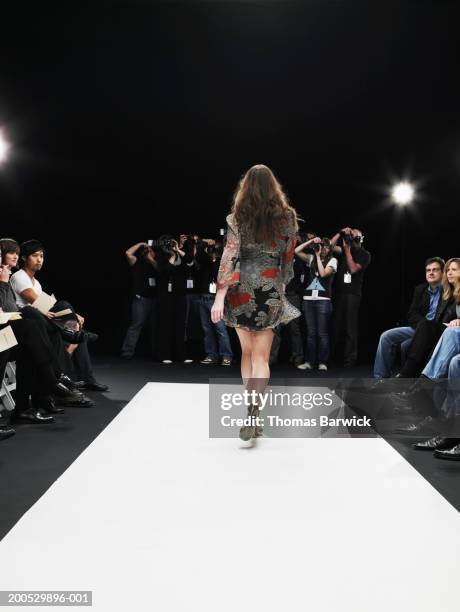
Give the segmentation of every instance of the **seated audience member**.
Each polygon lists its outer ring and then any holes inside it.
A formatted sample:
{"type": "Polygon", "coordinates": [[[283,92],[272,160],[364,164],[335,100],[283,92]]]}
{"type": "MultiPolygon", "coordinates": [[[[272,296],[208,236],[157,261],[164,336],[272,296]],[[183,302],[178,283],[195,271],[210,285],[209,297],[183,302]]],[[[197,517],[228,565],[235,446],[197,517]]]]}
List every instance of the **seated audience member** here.
{"type": "Polygon", "coordinates": [[[155,316],[157,308],[157,264],[152,247],[145,243],[137,243],[129,248],[125,253],[132,273],[132,291],[131,320],[121,348],[121,358],[130,360],[134,355],[141,331],[147,323],[153,354],[155,353],[155,316]]]}
{"type": "Polygon", "coordinates": [[[199,281],[200,301],[200,316],[204,337],[204,347],[206,356],[199,362],[204,365],[220,364],[224,366],[230,366],[233,358],[233,353],[227,329],[223,320],[213,324],[211,317],[211,310],[215,299],[217,278],[222,252],[222,246],[211,239],[204,239],[197,244],[196,260],[200,269],[199,281]]]}
{"type": "Polygon", "coordinates": [[[416,327],[422,319],[433,320],[437,318],[442,305],[442,277],[445,261],[439,257],[433,257],[426,260],[425,269],[426,282],[420,284],[415,287],[412,301],[407,316],[407,321],[409,325],[395,328],[385,331],[380,337],[374,364],[374,378],[383,379],[391,376],[395,365],[397,351],[399,347],[401,354],[405,355],[415,333],[416,327]]]}
{"type": "MultiPolygon", "coordinates": [[[[24,318],[8,321],[18,342],[18,346],[13,348],[11,353],[17,364],[16,371],[16,407],[11,415],[12,419],[34,423],[52,422],[54,418],[42,415],[42,412],[53,413],[63,412],[63,408],[56,408],[51,396],[58,398],[68,405],[82,405],[82,400],[86,398],[77,390],[68,388],[64,383],[67,379],[62,372],[50,341],[47,318],[39,313],[29,313],[33,316],[28,319],[29,310],[33,311],[32,307],[26,307],[22,312],[24,318]],[[32,408],[29,407],[29,396],[32,396],[32,408]]],[[[0,269],[0,308],[5,312],[16,312],[17,308],[14,295],[9,282],[11,272],[10,266],[14,265],[17,258],[17,253],[9,253],[2,249],[2,265],[0,269]]],[[[4,241],[0,241],[1,247],[5,246],[4,241]]]]}
{"type": "MultiPolygon", "coordinates": [[[[9,417],[6,410],[4,411],[0,411],[0,441],[8,438],[14,435],[15,431],[9,424],[9,417]]],[[[9,360],[10,351],[8,350],[0,352],[0,387],[4,378],[5,370],[7,364],[9,360]]]]}
{"type": "Polygon", "coordinates": [[[295,254],[310,266],[310,273],[313,280],[304,292],[303,301],[303,308],[307,330],[306,355],[305,363],[298,365],[298,369],[310,370],[316,366],[321,370],[326,371],[329,359],[330,349],[330,342],[329,325],[332,312],[332,281],[337,269],[337,259],[333,257],[331,244],[328,238],[316,237],[296,247],[295,254]],[[305,254],[303,249],[313,247],[314,254],[305,254]]]}
{"type": "Polygon", "coordinates": [[[418,377],[428,360],[440,337],[445,329],[445,324],[450,322],[456,318],[456,301],[460,292],[460,258],[453,258],[448,261],[445,266],[442,280],[443,290],[441,302],[437,311],[436,318],[431,320],[425,318],[421,319],[418,324],[410,345],[407,351],[407,356],[400,373],[397,377],[406,378],[411,378],[418,377]]]}
{"type": "MultiPolygon", "coordinates": [[[[44,246],[36,240],[30,240],[23,243],[20,248],[22,268],[13,274],[11,278],[11,285],[15,293],[17,305],[21,309],[33,303],[43,291],[36,275],[42,268],[44,260],[44,246]]],[[[100,383],[95,379],[88,349],[87,342],[97,339],[97,335],[86,331],[73,354],[73,362],[76,372],[76,378],[84,383],[80,388],[95,391],[107,391],[109,387],[100,383]]],[[[51,310],[58,311],[68,307],[73,311],[71,317],[76,319],[82,332],[84,320],[73,308],[68,302],[60,301],[51,310]]],[[[53,313],[49,312],[48,316],[52,317],[53,313]]]]}

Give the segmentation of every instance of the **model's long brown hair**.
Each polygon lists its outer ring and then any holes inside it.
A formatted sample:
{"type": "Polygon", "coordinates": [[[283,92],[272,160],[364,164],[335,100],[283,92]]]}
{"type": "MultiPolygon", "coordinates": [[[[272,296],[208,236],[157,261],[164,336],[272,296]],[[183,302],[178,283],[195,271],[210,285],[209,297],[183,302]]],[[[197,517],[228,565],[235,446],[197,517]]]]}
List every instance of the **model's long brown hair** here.
{"type": "Polygon", "coordinates": [[[447,278],[447,272],[451,263],[456,263],[460,269],[460,258],[450,258],[446,263],[444,268],[442,281],[443,287],[443,299],[447,301],[454,297],[456,304],[460,304],[460,279],[457,279],[453,285],[450,284],[447,278]]]}
{"type": "Polygon", "coordinates": [[[294,208],[290,205],[281,185],[272,172],[267,166],[259,164],[251,167],[242,177],[234,194],[232,212],[238,228],[243,229],[256,242],[270,242],[283,235],[286,221],[292,219],[296,231],[298,231],[297,214],[294,208]]]}

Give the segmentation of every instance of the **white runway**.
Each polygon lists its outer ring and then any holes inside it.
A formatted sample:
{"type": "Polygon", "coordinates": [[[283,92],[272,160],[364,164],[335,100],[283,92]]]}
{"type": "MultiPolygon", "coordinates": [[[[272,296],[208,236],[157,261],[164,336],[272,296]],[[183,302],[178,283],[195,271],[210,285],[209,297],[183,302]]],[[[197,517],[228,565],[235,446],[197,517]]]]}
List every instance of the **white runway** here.
{"type": "Polygon", "coordinates": [[[210,611],[369,612],[458,612],[460,607],[458,588],[460,553],[460,514],[382,439],[262,439],[256,449],[240,449],[237,440],[208,438],[208,385],[152,383],[145,386],[131,402],[0,542],[1,590],[93,590],[93,610],[100,612],[206,612],[210,611]]]}

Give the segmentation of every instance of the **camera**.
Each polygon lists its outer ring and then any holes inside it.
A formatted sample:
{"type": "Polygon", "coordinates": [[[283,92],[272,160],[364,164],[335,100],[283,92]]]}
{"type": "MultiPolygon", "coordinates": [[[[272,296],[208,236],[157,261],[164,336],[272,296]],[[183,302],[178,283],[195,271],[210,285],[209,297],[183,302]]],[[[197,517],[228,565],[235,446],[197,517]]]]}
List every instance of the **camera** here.
{"type": "Polygon", "coordinates": [[[315,252],[319,252],[321,249],[323,245],[323,243],[322,241],[313,244],[313,248],[315,252]]]}
{"type": "Polygon", "coordinates": [[[352,233],[341,231],[340,234],[340,236],[346,244],[351,245],[353,241],[353,237],[352,233]]]}

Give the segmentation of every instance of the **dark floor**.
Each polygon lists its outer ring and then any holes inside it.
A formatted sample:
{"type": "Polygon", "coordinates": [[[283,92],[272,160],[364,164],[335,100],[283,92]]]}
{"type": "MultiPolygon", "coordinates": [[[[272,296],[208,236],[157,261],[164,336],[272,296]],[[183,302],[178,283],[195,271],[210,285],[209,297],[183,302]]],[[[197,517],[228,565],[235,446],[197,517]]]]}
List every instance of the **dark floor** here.
{"type": "MultiPolygon", "coordinates": [[[[125,362],[113,357],[100,357],[94,360],[97,378],[111,387],[107,394],[88,394],[97,400],[95,407],[90,409],[71,408],[52,425],[16,425],[16,436],[0,442],[0,488],[2,492],[0,506],[0,539],[8,532],[27,510],[31,507],[104,429],[142,387],[148,382],[208,383],[210,378],[239,378],[239,369],[236,365],[229,368],[218,366],[202,366],[198,363],[165,365],[141,359],[125,362]]],[[[411,450],[411,440],[387,439],[389,443],[456,508],[460,511],[460,464],[433,459],[433,455],[411,450]]],[[[272,367],[272,378],[309,380],[323,378],[362,378],[370,376],[370,367],[360,367],[349,370],[331,369],[326,373],[306,373],[286,364],[272,367]]]]}

